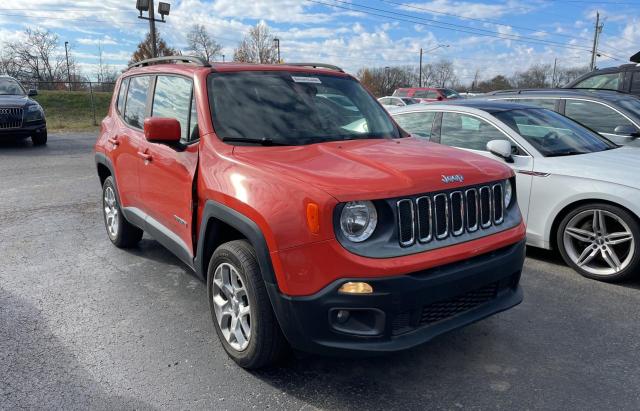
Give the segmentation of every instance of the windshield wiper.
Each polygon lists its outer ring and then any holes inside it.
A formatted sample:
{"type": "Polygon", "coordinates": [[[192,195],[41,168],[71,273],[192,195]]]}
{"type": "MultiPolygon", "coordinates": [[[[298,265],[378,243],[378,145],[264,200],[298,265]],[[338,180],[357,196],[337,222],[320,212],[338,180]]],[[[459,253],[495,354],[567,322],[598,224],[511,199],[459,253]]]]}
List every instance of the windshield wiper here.
{"type": "Polygon", "coordinates": [[[252,138],[230,137],[226,137],[221,140],[225,142],[235,142],[253,144],[257,144],[265,146],[287,146],[291,144],[280,143],[273,140],[269,138],[252,138]]]}
{"type": "Polygon", "coordinates": [[[578,155],[587,154],[590,152],[585,152],[577,151],[573,150],[575,151],[567,151],[549,154],[545,157],[556,157],[565,156],[578,155]]]}

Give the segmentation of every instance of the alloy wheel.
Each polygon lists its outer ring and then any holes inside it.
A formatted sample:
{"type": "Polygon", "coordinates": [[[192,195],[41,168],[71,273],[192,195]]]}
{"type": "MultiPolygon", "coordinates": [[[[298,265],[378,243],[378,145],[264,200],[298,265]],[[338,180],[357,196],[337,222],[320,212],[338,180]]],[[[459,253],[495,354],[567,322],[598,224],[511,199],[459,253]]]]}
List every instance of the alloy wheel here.
{"type": "Polygon", "coordinates": [[[251,321],[249,297],[243,281],[238,271],[233,265],[226,263],[222,263],[216,269],[214,273],[213,284],[213,299],[215,316],[221,331],[227,342],[231,347],[237,351],[243,351],[248,347],[251,337],[251,321]]]}
{"type": "Polygon", "coordinates": [[[119,212],[116,198],[115,193],[112,187],[106,187],[104,194],[104,199],[103,204],[104,208],[105,220],[106,225],[109,235],[113,238],[117,237],[119,226],[118,216],[119,212]]]}
{"type": "Polygon", "coordinates": [[[624,220],[612,212],[600,209],[593,209],[580,212],[570,219],[565,228],[563,235],[564,247],[569,258],[581,269],[593,275],[605,276],[618,274],[627,268],[633,260],[635,252],[635,239],[629,226],[624,220]]]}

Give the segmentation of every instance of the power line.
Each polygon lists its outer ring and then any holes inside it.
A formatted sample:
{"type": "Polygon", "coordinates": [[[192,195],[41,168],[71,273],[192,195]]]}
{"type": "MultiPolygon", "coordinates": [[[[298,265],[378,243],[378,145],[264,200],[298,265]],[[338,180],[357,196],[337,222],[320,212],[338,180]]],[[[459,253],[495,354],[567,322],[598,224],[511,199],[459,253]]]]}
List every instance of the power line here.
{"type": "MultiPolygon", "coordinates": [[[[591,52],[586,48],[578,46],[574,46],[547,40],[538,39],[512,34],[501,33],[489,30],[472,28],[468,26],[463,26],[451,23],[438,22],[437,20],[432,20],[376,8],[357,4],[339,0],[331,0],[333,1],[347,5],[379,11],[385,13],[403,16],[408,18],[395,17],[370,11],[361,10],[332,3],[328,3],[318,0],[306,0],[306,1],[332,7],[348,10],[399,21],[426,26],[433,26],[441,29],[467,33],[475,35],[522,42],[539,45],[548,45],[552,47],[579,50],[585,52],[591,52]],[[414,20],[422,20],[429,21],[429,23],[414,20]],[[444,27],[443,24],[455,27],[444,27]]],[[[614,59],[619,59],[619,56],[605,55],[614,59]]]]}

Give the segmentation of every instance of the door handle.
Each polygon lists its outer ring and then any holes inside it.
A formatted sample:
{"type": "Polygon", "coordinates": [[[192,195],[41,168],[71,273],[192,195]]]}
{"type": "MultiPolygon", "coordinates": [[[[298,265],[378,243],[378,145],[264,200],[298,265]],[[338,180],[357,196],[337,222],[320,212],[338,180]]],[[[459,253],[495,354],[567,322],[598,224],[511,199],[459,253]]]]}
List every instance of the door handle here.
{"type": "Polygon", "coordinates": [[[137,153],[139,157],[140,157],[146,161],[147,162],[153,161],[152,160],[152,155],[149,154],[145,152],[139,151],[137,153]]]}
{"type": "Polygon", "coordinates": [[[119,137],[115,136],[117,137],[110,138],[109,137],[108,142],[116,147],[119,146],[120,142],[116,139],[119,137]]]}

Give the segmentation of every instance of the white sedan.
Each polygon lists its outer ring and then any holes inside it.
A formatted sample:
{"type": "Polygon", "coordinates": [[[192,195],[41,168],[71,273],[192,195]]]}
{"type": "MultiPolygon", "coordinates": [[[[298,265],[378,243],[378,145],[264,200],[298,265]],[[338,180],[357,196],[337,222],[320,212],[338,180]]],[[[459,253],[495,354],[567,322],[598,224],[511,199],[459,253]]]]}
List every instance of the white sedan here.
{"type": "Polygon", "coordinates": [[[382,104],[384,108],[388,110],[401,108],[412,105],[420,104],[420,100],[415,99],[407,97],[400,97],[391,96],[387,97],[382,97],[377,100],[382,104]]]}
{"type": "Polygon", "coordinates": [[[393,116],[400,126],[415,137],[427,138],[434,142],[472,151],[507,163],[515,170],[517,177],[517,195],[522,214],[527,222],[527,244],[547,249],[557,248],[566,262],[585,277],[607,281],[615,281],[628,278],[640,272],[640,148],[618,146],[566,117],[549,110],[511,103],[478,100],[414,106],[394,111],[393,116]]]}

